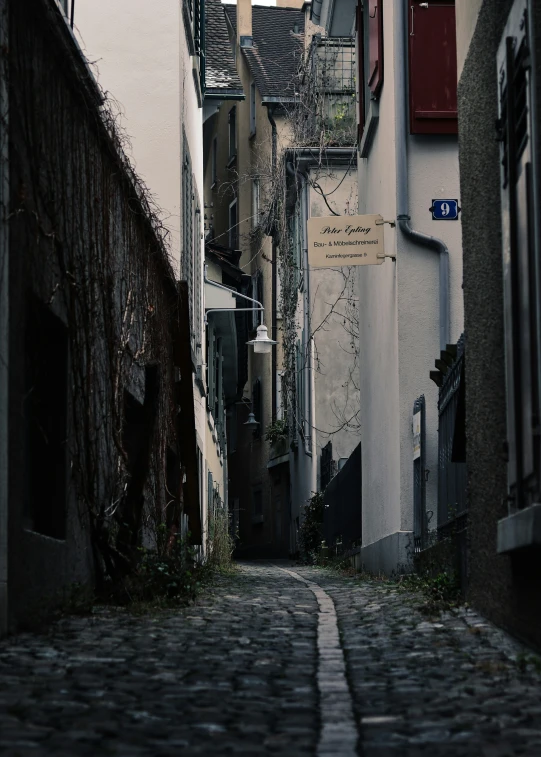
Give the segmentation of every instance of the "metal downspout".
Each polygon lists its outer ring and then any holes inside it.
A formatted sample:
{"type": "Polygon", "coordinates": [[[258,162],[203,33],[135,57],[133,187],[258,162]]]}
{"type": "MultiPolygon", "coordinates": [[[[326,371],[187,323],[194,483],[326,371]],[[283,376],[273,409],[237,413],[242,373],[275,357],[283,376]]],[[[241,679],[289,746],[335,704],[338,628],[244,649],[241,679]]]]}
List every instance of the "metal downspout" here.
{"type": "MultiPolygon", "coordinates": [[[[272,272],[272,285],[271,332],[271,339],[277,341],[277,253],[277,246],[274,232],[272,238],[271,270],[272,272]]],[[[276,421],[277,411],[277,346],[272,349],[272,375],[271,379],[272,397],[272,421],[276,421]]],[[[277,147],[277,130],[276,123],[273,116],[273,107],[267,107],[267,111],[268,119],[271,125],[272,135],[272,153],[271,162],[273,175],[276,175],[277,147]]]]}
{"type": "Polygon", "coordinates": [[[449,250],[443,241],[433,236],[414,230],[410,224],[408,181],[408,122],[407,115],[408,111],[406,71],[408,70],[408,62],[406,42],[407,28],[406,3],[400,2],[395,5],[396,22],[394,26],[394,48],[396,65],[395,98],[395,131],[397,186],[397,222],[402,233],[415,244],[431,249],[439,254],[439,317],[440,349],[445,350],[450,338],[449,272],[449,250]]]}

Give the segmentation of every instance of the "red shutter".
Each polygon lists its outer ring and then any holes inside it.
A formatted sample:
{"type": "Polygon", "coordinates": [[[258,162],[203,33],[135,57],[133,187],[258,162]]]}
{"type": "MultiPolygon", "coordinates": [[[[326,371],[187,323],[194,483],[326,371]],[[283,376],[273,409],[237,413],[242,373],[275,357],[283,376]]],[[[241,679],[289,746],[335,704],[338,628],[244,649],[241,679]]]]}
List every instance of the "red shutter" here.
{"type": "Polygon", "coordinates": [[[457,134],[457,72],[455,2],[431,0],[427,3],[420,0],[408,0],[409,24],[409,77],[410,133],[415,134],[457,134]]]}
{"type": "Polygon", "coordinates": [[[365,121],[365,108],[364,99],[365,91],[364,84],[365,80],[364,75],[364,37],[363,10],[362,3],[358,0],[357,5],[357,15],[356,19],[357,41],[356,51],[357,65],[358,115],[358,122],[359,142],[364,129],[365,121]]]}
{"type": "Polygon", "coordinates": [[[368,28],[369,60],[368,85],[373,95],[377,95],[383,83],[383,29],[382,10],[383,0],[369,0],[368,5],[368,28]]]}

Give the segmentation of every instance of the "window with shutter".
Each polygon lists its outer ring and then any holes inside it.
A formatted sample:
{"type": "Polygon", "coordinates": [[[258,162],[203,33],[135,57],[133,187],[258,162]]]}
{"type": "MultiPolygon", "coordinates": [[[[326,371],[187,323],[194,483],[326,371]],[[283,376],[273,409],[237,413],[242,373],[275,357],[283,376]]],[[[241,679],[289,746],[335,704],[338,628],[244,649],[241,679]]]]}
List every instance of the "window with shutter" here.
{"type": "Polygon", "coordinates": [[[217,182],[217,151],[218,147],[217,138],[215,135],[212,142],[211,159],[212,188],[217,182]]]}
{"type": "Polygon", "coordinates": [[[427,3],[420,0],[411,0],[409,19],[409,81],[410,133],[415,134],[456,134],[458,130],[457,111],[457,63],[455,7],[454,0],[443,2],[432,0],[427,3]]]}
{"type": "Polygon", "coordinates": [[[528,31],[527,0],[516,0],[498,50],[499,96],[499,117],[498,126],[501,145],[502,245],[503,258],[508,450],[509,454],[508,483],[510,496],[515,508],[521,508],[538,501],[540,492],[539,395],[539,337],[536,311],[540,293],[537,285],[533,195],[533,172],[531,142],[531,103],[532,89],[528,31]]]}
{"type": "MultiPolygon", "coordinates": [[[[261,270],[257,270],[252,277],[252,291],[251,298],[263,304],[264,306],[263,295],[263,274],[261,270]]],[[[254,331],[261,322],[262,324],[262,311],[258,310],[252,310],[252,328],[254,331]]]]}
{"type": "Polygon", "coordinates": [[[367,84],[373,96],[378,95],[383,83],[383,0],[368,0],[368,44],[369,60],[367,84]]]}
{"type": "Polygon", "coordinates": [[[190,328],[192,347],[195,347],[194,296],[194,211],[193,180],[191,158],[188,143],[185,134],[183,134],[183,159],[182,182],[182,204],[183,244],[181,265],[182,269],[182,275],[188,286],[190,321],[190,328]]]}
{"type": "Polygon", "coordinates": [[[364,33],[363,4],[359,1],[357,4],[356,29],[357,33],[356,38],[357,47],[356,48],[357,70],[358,108],[358,118],[359,142],[365,125],[365,79],[364,72],[365,68],[364,61],[364,33]]]}
{"type": "Polygon", "coordinates": [[[255,135],[256,131],[256,87],[254,82],[251,82],[250,87],[250,136],[255,135]]]}
{"type": "Polygon", "coordinates": [[[238,235],[238,209],[237,198],[229,205],[229,247],[232,249],[237,249],[238,247],[239,236],[238,235]]]}
{"type": "Polygon", "coordinates": [[[237,152],[237,146],[236,123],[236,106],[233,106],[229,112],[228,118],[229,134],[229,159],[232,160],[236,156],[237,152]]]}
{"type": "MultiPolygon", "coordinates": [[[[201,233],[201,211],[199,199],[197,192],[194,192],[195,201],[194,224],[194,238],[193,243],[194,255],[193,278],[193,326],[195,342],[195,346],[201,346],[202,342],[202,275],[203,277],[202,262],[201,233]]],[[[194,180],[192,185],[196,186],[194,180]]]]}
{"type": "Polygon", "coordinates": [[[260,425],[254,430],[254,436],[257,437],[261,436],[261,430],[263,426],[262,390],[261,383],[261,379],[257,378],[254,382],[252,388],[252,409],[255,419],[260,425]]]}

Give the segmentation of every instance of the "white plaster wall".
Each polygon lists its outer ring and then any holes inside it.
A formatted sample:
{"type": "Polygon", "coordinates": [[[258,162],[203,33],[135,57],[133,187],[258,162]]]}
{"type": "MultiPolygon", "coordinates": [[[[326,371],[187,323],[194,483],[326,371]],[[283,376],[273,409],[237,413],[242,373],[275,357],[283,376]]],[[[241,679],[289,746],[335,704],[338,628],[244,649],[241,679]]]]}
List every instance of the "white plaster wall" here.
{"type": "Polygon", "coordinates": [[[458,80],[460,78],[469,47],[476,25],[478,16],[483,0],[456,0],[455,6],[456,12],[457,56],[458,80]]]}
{"type": "Polygon", "coordinates": [[[75,27],[83,50],[93,65],[98,81],[111,98],[117,101],[122,115],[121,122],[131,142],[131,148],[127,149],[141,178],[145,181],[162,212],[164,221],[171,234],[172,250],[176,261],[180,258],[181,124],[181,81],[182,71],[180,41],[184,44],[180,5],[177,0],[157,0],[151,4],[144,0],[78,0],[75,9],[75,27]]]}
{"type": "MultiPolygon", "coordinates": [[[[355,418],[350,425],[344,426],[345,420],[352,418],[359,409],[360,399],[358,388],[358,340],[350,334],[352,326],[344,297],[348,299],[350,305],[358,299],[358,266],[344,269],[322,268],[310,268],[311,303],[311,329],[316,332],[314,337],[315,347],[314,382],[315,397],[314,410],[314,430],[316,454],[318,464],[322,447],[332,440],[334,459],[348,458],[360,440],[360,430],[355,418]]],[[[351,170],[345,177],[346,168],[335,167],[316,171],[312,176],[328,197],[329,205],[340,215],[357,213],[357,182],[356,171],[351,170]]],[[[320,193],[310,189],[310,217],[330,216],[330,212],[320,193]]]]}
{"type": "MultiPolygon", "coordinates": [[[[437,511],[437,386],[428,378],[439,352],[439,259],[435,252],[409,243],[398,229],[385,225],[386,252],[397,251],[396,263],[388,259],[380,266],[366,266],[359,269],[361,434],[363,443],[363,545],[368,545],[392,533],[413,529],[413,468],[412,413],[414,400],[424,393],[427,406],[427,467],[430,471],[427,489],[427,509],[437,511]]],[[[463,329],[461,233],[460,222],[433,222],[429,210],[432,199],[440,197],[459,198],[458,147],[456,137],[408,136],[410,211],[412,227],[443,239],[450,249],[451,339],[455,342],[463,329]]],[[[359,213],[378,213],[391,220],[396,218],[395,116],[393,25],[394,2],[387,0],[384,5],[386,34],[384,38],[385,78],[380,100],[380,118],[368,158],[359,160],[359,213]]]]}

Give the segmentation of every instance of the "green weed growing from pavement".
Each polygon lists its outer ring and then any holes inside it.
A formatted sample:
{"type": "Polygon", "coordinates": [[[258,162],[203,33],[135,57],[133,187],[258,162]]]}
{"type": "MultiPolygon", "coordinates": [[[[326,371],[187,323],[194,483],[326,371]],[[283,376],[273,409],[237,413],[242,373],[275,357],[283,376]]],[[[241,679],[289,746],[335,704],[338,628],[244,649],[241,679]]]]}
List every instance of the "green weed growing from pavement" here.
{"type": "Polygon", "coordinates": [[[458,607],[462,602],[462,598],[459,579],[457,574],[453,572],[441,572],[435,575],[427,573],[411,573],[398,577],[397,584],[400,590],[420,593],[425,600],[419,609],[426,614],[431,615],[458,607]]]}

